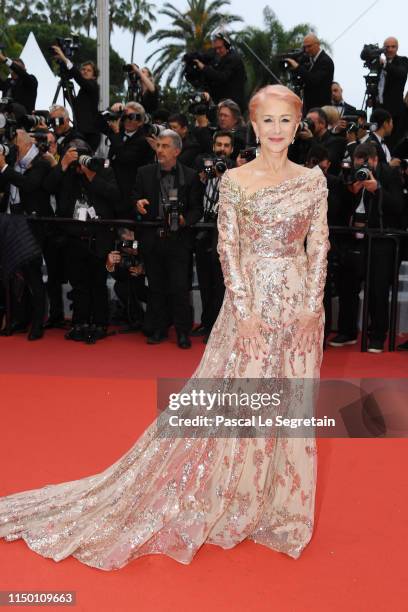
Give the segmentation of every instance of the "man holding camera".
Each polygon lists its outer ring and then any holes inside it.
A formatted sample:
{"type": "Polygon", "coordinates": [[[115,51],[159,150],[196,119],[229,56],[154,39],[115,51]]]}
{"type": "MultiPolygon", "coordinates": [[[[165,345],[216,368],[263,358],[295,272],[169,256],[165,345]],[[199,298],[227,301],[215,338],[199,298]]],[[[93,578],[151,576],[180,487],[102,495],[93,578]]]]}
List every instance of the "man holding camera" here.
{"type": "Polygon", "coordinates": [[[148,310],[151,317],[153,332],[148,338],[148,344],[158,344],[167,338],[167,325],[168,317],[166,312],[167,296],[170,290],[172,302],[173,319],[177,334],[177,343],[180,348],[186,349],[191,347],[189,335],[192,325],[189,298],[189,284],[193,237],[189,227],[198,221],[202,215],[203,188],[196,172],[177,161],[182,148],[181,138],[175,131],[166,129],[157,137],[156,152],[158,162],[139,168],[133,193],[133,200],[143,221],[158,221],[160,226],[144,227],[141,232],[140,239],[141,253],[145,266],[149,287],[149,297],[148,310]]]}
{"type": "Polygon", "coordinates": [[[291,58],[287,58],[286,61],[290,69],[294,71],[302,80],[304,84],[303,98],[304,114],[306,115],[312,107],[320,107],[331,104],[331,88],[333,80],[334,70],[334,65],[332,60],[325,51],[321,49],[319,40],[315,34],[311,33],[304,38],[303,45],[303,50],[309,59],[308,63],[300,63],[291,58]]]}
{"type": "Polygon", "coordinates": [[[138,243],[135,239],[134,231],[124,228],[118,231],[120,238],[115,244],[115,250],[109,253],[106,262],[106,268],[115,280],[114,290],[125,312],[128,327],[121,329],[121,333],[134,332],[141,329],[145,320],[145,314],[141,302],[147,303],[148,288],[145,285],[145,280],[144,267],[141,261],[138,248],[138,243]]]}
{"type": "MultiPolygon", "coordinates": [[[[344,202],[344,206],[349,210],[350,225],[355,228],[400,228],[403,219],[404,203],[402,188],[398,170],[385,164],[379,163],[377,151],[375,144],[368,142],[357,146],[354,152],[354,164],[349,178],[345,177],[348,187],[349,200],[344,202]]],[[[338,274],[339,286],[339,307],[338,334],[328,343],[332,346],[339,347],[357,343],[357,333],[359,298],[361,283],[365,274],[365,267],[367,242],[362,232],[358,232],[342,240],[340,246],[340,265],[338,274]]],[[[389,288],[392,280],[394,256],[394,240],[379,238],[372,241],[372,248],[369,305],[370,322],[368,352],[379,353],[383,351],[389,324],[389,288]]]]}
{"type": "Polygon", "coordinates": [[[99,86],[97,82],[98,70],[94,62],[90,60],[82,63],[79,69],[66,57],[63,51],[58,45],[51,46],[51,48],[58,59],[65,64],[67,78],[73,78],[80,87],[77,95],[73,101],[73,111],[75,123],[78,130],[82,133],[83,137],[90,146],[93,152],[95,152],[100,143],[100,132],[98,131],[96,122],[98,109],[99,97],[99,86]]]}
{"type": "MultiPolygon", "coordinates": [[[[107,335],[108,315],[108,298],[107,293],[105,259],[107,254],[111,249],[112,240],[109,228],[97,226],[93,229],[87,225],[80,223],[67,228],[67,243],[65,250],[68,278],[73,289],[73,307],[72,328],[66,336],[68,340],[82,341],[93,343],[107,335]]],[[[60,162],[54,167],[46,178],[44,184],[49,193],[56,194],[57,208],[57,216],[85,221],[92,219],[110,219],[116,216],[120,193],[112,170],[93,160],[91,148],[84,140],[74,139],[69,144],[68,148],[62,155],[60,162]]]]}
{"type": "Polygon", "coordinates": [[[197,67],[201,72],[205,80],[209,87],[209,93],[213,101],[217,103],[226,98],[232,99],[239,107],[243,112],[246,107],[245,92],[246,74],[244,64],[238,53],[232,49],[232,44],[226,35],[220,33],[213,37],[212,45],[218,61],[214,66],[205,64],[196,58],[194,61],[197,67]]]}
{"type": "MultiPolygon", "coordinates": [[[[11,214],[19,214],[45,216],[53,216],[53,211],[50,205],[49,196],[43,187],[43,182],[50,170],[50,165],[42,156],[37,146],[25,131],[18,129],[16,135],[16,142],[17,159],[14,165],[9,164],[4,154],[0,154],[0,190],[3,194],[0,203],[0,212],[11,214]]],[[[24,265],[22,269],[25,282],[29,290],[32,314],[30,331],[28,336],[28,340],[36,340],[43,337],[43,324],[45,312],[45,289],[42,278],[42,258],[38,258],[24,265]]],[[[37,224],[32,226],[33,234],[41,247],[44,240],[44,232],[42,227],[37,224]]],[[[20,313],[20,320],[14,327],[16,331],[21,331],[27,326],[27,313],[20,313]]]]}
{"type": "Polygon", "coordinates": [[[110,113],[104,113],[106,124],[104,132],[109,137],[110,145],[108,157],[111,163],[121,194],[121,209],[120,214],[128,219],[134,209],[131,202],[131,195],[135,174],[138,168],[154,160],[154,151],[146,139],[147,133],[145,127],[145,110],[138,102],[128,102],[124,107],[119,103],[112,106],[110,113]]]}
{"type": "Polygon", "coordinates": [[[78,131],[76,127],[71,126],[68,110],[64,107],[56,104],[50,107],[49,124],[55,135],[57,140],[57,147],[58,155],[61,156],[62,152],[66,149],[71,141],[78,138],[82,138],[82,134],[78,131]]]}
{"type": "Polygon", "coordinates": [[[407,79],[408,71],[408,57],[398,55],[398,40],[393,37],[389,37],[384,42],[385,58],[382,56],[380,60],[382,67],[380,74],[378,86],[378,96],[376,106],[383,108],[391,114],[393,121],[393,130],[386,141],[392,150],[398,142],[404,135],[407,128],[407,112],[404,103],[404,90],[407,79]]]}
{"type": "Polygon", "coordinates": [[[35,76],[27,73],[24,62],[20,59],[11,59],[7,57],[0,51],[0,61],[7,65],[10,71],[10,77],[4,80],[0,78],[0,91],[2,91],[4,97],[9,97],[15,102],[24,106],[26,113],[30,113],[34,110],[37,96],[38,81],[35,76]]]}
{"type": "Polygon", "coordinates": [[[211,157],[200,156],[197,160],[197,165],[200,172],[200,177],[205,186],[203,206],[204,210],[203,222],[214,223],[214,229],[199,231],[195,241],[195,249],[196,267],[202,306],[201,323],[190,335],[195,336],[203,336],[206,342],[219,313],[224,297],[225,289],[222,271],[217,250],[218,234],[216,224],[218,216],[218,205],[220,180],[227,168],[235,167],[235,163],[231,158],[234,146],[233,135],[227,131],[220,130],[214,133],[213,146],[213,153],[211,157]]]}
{"type": "Polygon", "coordinates": [[[190,167],[193,168],[195,164],[195,160],[200,151],[200,146],[198,142],[189,132],[188,121],[186,115],[180,113],[169,115],[168,124],[170,129],[178,133],[182,140],[182,150],[178,162],[190,167]]]}

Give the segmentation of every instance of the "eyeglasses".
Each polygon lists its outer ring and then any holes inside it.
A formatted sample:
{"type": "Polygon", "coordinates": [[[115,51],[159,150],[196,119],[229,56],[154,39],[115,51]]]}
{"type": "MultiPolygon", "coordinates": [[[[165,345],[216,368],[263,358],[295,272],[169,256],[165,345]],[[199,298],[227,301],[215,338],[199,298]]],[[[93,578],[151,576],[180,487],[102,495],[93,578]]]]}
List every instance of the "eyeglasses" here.
{"type": "Polygon", "coordinates": [[[124,115],[124,119],[127,120],[134,121],[134,120],[138,121],[142,120],[142,115],[139,113],[130,113],[124,115]]]}

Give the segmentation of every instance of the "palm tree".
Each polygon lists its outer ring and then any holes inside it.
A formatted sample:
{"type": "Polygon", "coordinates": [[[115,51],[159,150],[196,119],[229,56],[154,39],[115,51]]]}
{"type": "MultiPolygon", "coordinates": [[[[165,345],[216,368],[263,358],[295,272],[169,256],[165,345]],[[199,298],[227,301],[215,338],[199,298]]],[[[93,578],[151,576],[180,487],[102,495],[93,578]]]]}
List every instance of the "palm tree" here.
{"type": "MultiPolygon", "coordinates": [[[[268,6],[264,8],[263,14],[265,27],[262,29],[250,27],[245,30],[237,37],[235,42],[243,53],[248,78],[247,85],[249,94],[269,83],[277,82],[254,56],[248,48],[255,52],[280,80],[286,84],[288,79],[287,75],[283,72],[277,56],[291,49],[302,47],[303,37],[310,32],[314,32],[314,27],[307,23],[302,23],[286,31],[271,8],[268,6]]],[[[322,41],[322,47],[329,48],[326,42],[322,41]]]]}
{"type": "Polygon", "coordinates": [[[156,21],[156,18],[153,12],[155,5],[145,0],[128,0],[125,2],[126,10],[126,14],[120,26],[132,33],[131,62],[133,64],[134,56],[136,34],[141,34],[145,37],[152,29],[152,22],[156,21]]]}
{"type": "Polygon", "coordinates": [[[148,42],[160,42],[164,45],[156,50],[148,57],[147,62],[156,55],[156,62],[154,66],[155,73],[159,76],[168,71],[166,82],[167,86],[177,74],[179,83],[181,83],[183,65],[180,60],[185,53],[206,50],[211,46],[211,36],[216,30],[221,30],[231,23],[242,21],[241,17],[226,13],[226,8],[231,4],[230,0],[187,0],[187,10],[180,10],[168,2],[165,3],[160,13],[170,18],[171,24],[169,29],[160,29],[148,38],[148,42]]]}

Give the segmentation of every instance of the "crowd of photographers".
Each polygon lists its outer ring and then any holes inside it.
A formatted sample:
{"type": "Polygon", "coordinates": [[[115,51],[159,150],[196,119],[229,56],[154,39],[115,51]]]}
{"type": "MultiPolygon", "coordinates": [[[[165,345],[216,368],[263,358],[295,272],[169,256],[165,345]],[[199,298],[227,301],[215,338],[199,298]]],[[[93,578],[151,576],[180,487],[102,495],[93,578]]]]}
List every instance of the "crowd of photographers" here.
{"type": "MultiPolygon", "coordinates": [[[[221,307],[225,289],[217,249],[217,222],[219,183],[226,169],[247,163],[259,153],[250,123],[246,121],[245,66],[226,36],[219,34],[213,39],[213,56],[194,53],[184,57],[186,79],[195,87],[187,113],[168,113],[160,104],[160,93],[150,71],[133,64],[124,66],[128,79],[128,99],[98,113],[98,71],[92,61],[77,67],[73,60],[74,44],[66,39],[50,47],[60,66],[61,85],[68,105],[53,104],[48,111],[35,110],[37,83],[35,76],[28,74],[23,63],[0,54],[0,59],[9,69],[10,77],[0,82],[3,97],[0,101],[0,222],[11,224],[16,215],[30,215],[30,228],[42,252],[19,263],[18,271],[8,278],[12,305],[12,327],[0,333],[28,332],[28,340],[41,339],[48,328],[65,326],[63,286],[68,280],[71,286],[72,320],[64,338],[91,344],[107,336],[111,316],[107,285],[108,273],[114,278],[114,290],[122,309],[123,331],[144,331],[149,345],[165,342],[171,324],[176,328],[178,347],[190,348],[190,336],[202,336],[205,343],[221,307]],[[194,329],[191,295],[194,260],[202,303],[201,323],[194,329]],[[103,219],[134,221],[115,229],[103,219]],[[73,94],[72,80],[79,85],[78,95],[73,94]],[[47,284],[43,283],[44,261],[47,269],[47,284]]],[[[327,178],[329,193],[328,221],[331,226],[354,227],[355,233],[332,233],[325,297],[327,343],[336,348],[357,342],[360,287],[365,276],[367,243],[366,228],[407,230],[408,224],[408,109],[402,98],[408,71],[408,59],[398,55],[398,40],[389,37],[381,49],[371,44],[364,47],[362,57],[368,67],[366,107],[373,107],[370,117],[344,101],[341,85],[334,81],[334,64],[312,33],[304,38],[303,49],[281,56],[292,87],[303,94],[304,116],[289,153],[290,160],[309,167],[319,165],[327,178]],[[331,307],[333,294],[339,297],[338,333],[330,337],[332,324],[331,307]]],[[[394,241],[375,237],[371,249],[369,352],[382,352],[389,327],[389,291],[394,271],[394,241]]],[[[4,287],[0,294],[0,317],[5,312],[6,296],[4,287]]],[[[408,349],[407,342],[398,348],[408,349]]]]}

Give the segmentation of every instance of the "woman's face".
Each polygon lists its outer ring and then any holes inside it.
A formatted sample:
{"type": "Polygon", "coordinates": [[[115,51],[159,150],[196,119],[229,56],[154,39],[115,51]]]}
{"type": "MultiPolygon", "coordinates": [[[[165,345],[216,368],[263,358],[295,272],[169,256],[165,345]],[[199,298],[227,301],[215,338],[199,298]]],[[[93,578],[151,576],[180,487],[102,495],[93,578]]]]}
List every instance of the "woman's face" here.
{"type": "Polygon", "coordinates": [[[260,139],[261,148],[272,153],[279,153],[287,149],[293,139],[300,121],[296,115],[294,106],[284,100],[268,97],[257,107],[256,120],[252,123],[256,136],[260,139]]]}

